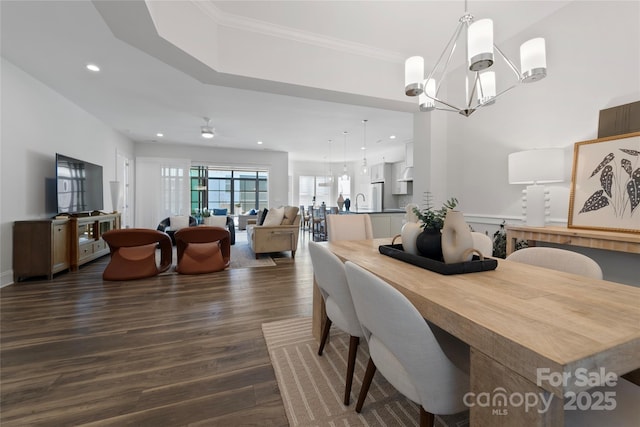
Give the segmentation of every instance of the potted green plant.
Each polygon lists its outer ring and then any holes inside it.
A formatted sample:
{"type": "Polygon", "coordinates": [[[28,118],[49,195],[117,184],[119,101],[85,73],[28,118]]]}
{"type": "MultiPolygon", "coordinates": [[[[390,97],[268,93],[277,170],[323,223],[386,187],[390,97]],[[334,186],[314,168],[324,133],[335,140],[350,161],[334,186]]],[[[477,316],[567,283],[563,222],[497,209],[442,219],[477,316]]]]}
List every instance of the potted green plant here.
{"type": "MultiPolygon", "coordinates": [[[[503,220],[499,228],[493,235],[493,256],[500,258],[506,258],[506,248],[507,238],[505,226],[506,222],[507,221],[503,220]]],[[[516,242],[515,249],[516,250],[528,247],[528,243],[526,241],[518,239],[516,242]]]]}
{"type": "Polygon", "coordinates": [[[458,202],[457,198],[451,198],[444,203],[440,209],[434,209],[431,194],[427,193],[425,199],[425,208],[421,211],[415,206],[413,210],[418,219],[423,231],[417,236],[416,243],[418,252],[423,256],[434,259],[442,260],[441,232],[447,212],[453,209],[457,206],[458,202]]]}

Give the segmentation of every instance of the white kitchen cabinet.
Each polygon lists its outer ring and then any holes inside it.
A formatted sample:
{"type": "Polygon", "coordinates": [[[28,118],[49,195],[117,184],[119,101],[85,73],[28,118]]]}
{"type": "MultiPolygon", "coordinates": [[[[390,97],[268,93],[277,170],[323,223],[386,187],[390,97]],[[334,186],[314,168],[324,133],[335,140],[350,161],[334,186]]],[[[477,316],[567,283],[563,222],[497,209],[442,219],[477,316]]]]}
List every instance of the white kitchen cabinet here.
{"type": "Polygon", "coordinates": [[[404,213],[383,213],[381,214],[371,214],[370,216],[372,225],[373,237],[376,238],[382,238],[393,237],[401,233],[404,217],[404,213]]]}
{"type": "Polygon", "coordinates": [[[372,165],[370,169],[370,173],[371,183],[387,182],[391,177],[391,163],[381,163],[379,164],[372,165]]]}
{"type": "Polygon", "coordinates": [[[393,236],[401,234],[402,228],[404,224],[405,215],[404,213],[400,213],[398,214],[394,214],[390,215],[390,228],[391,236],[393,236]]]}
{"type": "Polygon", "coordinates": [[[392,170],[391,179],[389,183],[393,195],[404,195],[408,194],[408,183],[405,181],[397,181],[401,178],[405,168],[406,162],[398,162],[392,164],[392,170]]]}

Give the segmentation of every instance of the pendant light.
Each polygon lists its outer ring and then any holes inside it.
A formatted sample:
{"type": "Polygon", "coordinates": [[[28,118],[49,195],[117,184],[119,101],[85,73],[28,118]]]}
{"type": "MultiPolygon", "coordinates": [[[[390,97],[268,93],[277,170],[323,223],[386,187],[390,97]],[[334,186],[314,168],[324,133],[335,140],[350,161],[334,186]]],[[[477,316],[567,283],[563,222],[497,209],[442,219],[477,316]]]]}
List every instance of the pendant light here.
{"type": "Polygon", "coordinates": [[[344,133],[344,156],[343,173],[341,177],[344,180],[350,179],[349,178],[346,161],[346,154],[347,136],[348,132],[344,130],[343,135],[344,133]]]}
{"type": "Polygon", "coordinates": [[[332,140],[328,140],[329,148],[329,155],[328,180],[331,184],[333,181],[333,176],[331,166],[331,154],[332,140]]]}
{"type": "Polygon", "coordinates": [[[365,176],[368,172],[367,162],[366,155],[366,124],[368,120],[364,118],[363,123],[364,130],[363,137],[363,144],[362,148],[363,152],[362,173],[365,176]]]}

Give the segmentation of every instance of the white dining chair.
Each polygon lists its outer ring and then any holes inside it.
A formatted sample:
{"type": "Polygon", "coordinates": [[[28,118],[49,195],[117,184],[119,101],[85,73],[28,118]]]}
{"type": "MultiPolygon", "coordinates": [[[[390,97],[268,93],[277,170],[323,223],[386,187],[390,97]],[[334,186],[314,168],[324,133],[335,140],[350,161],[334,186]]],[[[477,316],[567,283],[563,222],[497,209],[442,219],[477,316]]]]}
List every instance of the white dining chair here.
{"type": "Polygon", "coordinates": [[[477,232],[471,232],[472,237],[473,241],[473,247],[479,251],[483,256],[488,257],[493,257],[493,242],[489,236],[483,233],[477,232]]]}
{"type": "Polygon", "coordinates": [[[315,279],[324,300],[326,315],[318,355],[322,355],[332,324],[350,335],[349,351],[345,384],[344,401],[345,406],[349,404],[358,345],[363,333],[355,311],[346,278],[344,265],[342,261],[325,247],[315,242],[309,242],[308,247],[312,262],[315,279]]]}
{"type": "MultiPolygon", "coordinates": [[[[420,427],[433,427],[434,414],[455,414],[467,409],[462,398],[469,390],[469,376],[447,357],[447,353],[433,333],[429,325],[407,298],[386,282],[360,267],[350,262],[345,263],[347,279],[356,312],[369,348],[370,356],[355,411],[360,412],[375,372],[379,370],[389,383],[405,396],[420,406],[420,427]]],[[[469,359],[469,346],[464,346],[455,353],[460,354],[466,350],[466,359],[469,359]]]]}
{"type": "Polygon", "coordinates": [[[547,247],[530,247],[518,250],[507,256],[506,260],[529,264],[551,269],[575,274],[597,279],[603,279],[603,272],[597,262],[585,255],[571,251],[562,249],[547,247]]]}
{"type": "Polygon", "coordinates": [[[356,240],[373,239],[373,234],[371,220],[369,214],[341,214],[336,215],[327,215],[326,219],[327,225],[328,241],[342,240],[356,240]]]}

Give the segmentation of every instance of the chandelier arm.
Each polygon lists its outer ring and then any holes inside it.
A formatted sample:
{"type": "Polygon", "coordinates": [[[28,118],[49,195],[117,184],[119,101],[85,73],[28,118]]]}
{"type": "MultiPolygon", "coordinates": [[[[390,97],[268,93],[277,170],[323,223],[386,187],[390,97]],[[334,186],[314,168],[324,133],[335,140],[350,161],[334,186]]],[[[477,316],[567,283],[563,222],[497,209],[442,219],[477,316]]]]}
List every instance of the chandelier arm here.
{"type": "MultiPolygon", "coordinates": [[[[433,77],[438,67],[442,61],[444,57],[446,52],[450,49],[449,55],[442,71],[443,76],[446,71],[450,62],[454,52],[457,44],[456,42],[458,38],[464,24],[463,22],[459,22],[456,29],[453,34],[451,38],[446,45],[432,70],[428,76],[427,80],[433,77]]],[[[440,81],[435,92],[437,93],[440,87],[440,81]]]]}
{"type": "Polygon", "coordinates": [[[502,95],[507,92],[511,90],[517,86],[517,84],[515,84],[505,89],[500,92],[494,97],[489,100],[488,100],[483,103],[478,103],[474,108],[474,110],[487,105],[491,105],[492,101],[494,101],[502,95]]]}
{"type": "Polygon", "coordinates": [[[457,112],[463,110],[451,104],[436,97],[435,98],[431,98],[435,101],[445,105],[453,109],[457,112]]]}
{"type": "Polygon", "coordinates": [[[436,107],[435,109],[437,110],[450,112],[454,112],[458,113],[462,110],[450,108],[446,108],[436,107]]]}
{"type": "Polygon", "coordinates": [[[521,73],[515,65],[502,51],[498,46],[494,44],[495,49],[505,61],[509,66],[516,76],[517,80],[520,81],[521,79],[521,73]]]}
{"type": "Polygon", "coordinates": [[[516,84],[513,85],[507,88],[496,94],[497,95],[493,98],[494,100],[496,99],[505,93],[513,89],[518,85],[516,84]]]}
{"type": "MultiPolygon", "coordinates": [[[[480,73],[476,72],[474,81],[472,89],[467,95],[469,96],[467,107],[467,108],[471,108],[471,105],[473,100],[473,96],[476,92],[476,88],[478,85],[479,78],[479,74],[480,73]]],[[[480,89],[481,87],[481,81],[480,83],[480,89]]]]}

